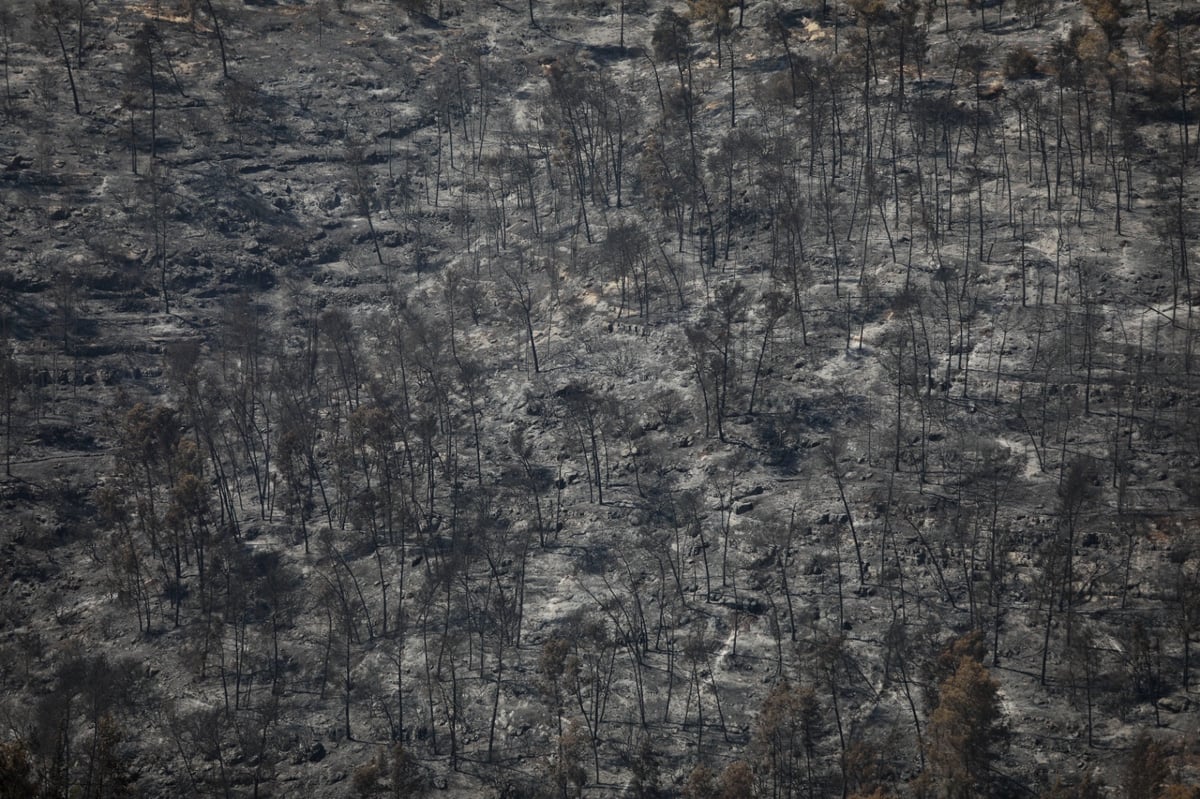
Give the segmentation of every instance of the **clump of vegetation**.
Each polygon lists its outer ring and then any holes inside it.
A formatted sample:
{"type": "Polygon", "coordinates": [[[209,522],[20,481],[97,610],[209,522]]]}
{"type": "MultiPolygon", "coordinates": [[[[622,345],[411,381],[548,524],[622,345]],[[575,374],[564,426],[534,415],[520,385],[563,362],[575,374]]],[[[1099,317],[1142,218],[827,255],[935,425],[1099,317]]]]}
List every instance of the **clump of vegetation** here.
{"type": "Polygon", "coordinates": [[[1037,77],[1039,73],[1039,63],[1037,58],[1027,47],[1019,46],[1009,52],[1004,61],[1004,76],[1010,80],[1019,80],[1037,77]]]}

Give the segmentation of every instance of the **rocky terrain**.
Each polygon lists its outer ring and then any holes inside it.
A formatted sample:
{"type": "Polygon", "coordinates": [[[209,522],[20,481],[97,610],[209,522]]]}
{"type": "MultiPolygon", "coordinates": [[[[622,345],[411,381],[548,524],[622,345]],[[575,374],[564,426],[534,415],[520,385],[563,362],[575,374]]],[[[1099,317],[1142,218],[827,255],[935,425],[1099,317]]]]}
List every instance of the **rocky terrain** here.
{"type": "Polygon", "coordinates": [[[0,0],[0,429],[5,466],[0,486],[0,797],[218,796],[773,797],[1197,797],[1200,784],[1195,647],[1200,638],[1200,295],[1192,283],[1200,198],[1200,16],[1185,2],[860,0],[825,2],[584,0],[244,3],[228,0],[0,0]]]}

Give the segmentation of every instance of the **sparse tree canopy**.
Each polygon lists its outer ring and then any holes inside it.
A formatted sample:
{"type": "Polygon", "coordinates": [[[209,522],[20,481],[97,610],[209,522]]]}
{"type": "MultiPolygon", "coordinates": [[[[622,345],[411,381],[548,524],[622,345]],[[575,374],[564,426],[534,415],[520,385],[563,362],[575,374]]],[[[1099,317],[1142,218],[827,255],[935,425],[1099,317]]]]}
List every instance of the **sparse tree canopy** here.
{"type": "Polygon", "coordinates": [[[976,799],[1195,799],[1196,640],[1200,625],[1200,293],[1198,289],[1200,16],[1189,0],[760,0],[394,0],[387,2],[0,0],[0,445],[0,798],[463,795],[515,799],[976,799]]]}

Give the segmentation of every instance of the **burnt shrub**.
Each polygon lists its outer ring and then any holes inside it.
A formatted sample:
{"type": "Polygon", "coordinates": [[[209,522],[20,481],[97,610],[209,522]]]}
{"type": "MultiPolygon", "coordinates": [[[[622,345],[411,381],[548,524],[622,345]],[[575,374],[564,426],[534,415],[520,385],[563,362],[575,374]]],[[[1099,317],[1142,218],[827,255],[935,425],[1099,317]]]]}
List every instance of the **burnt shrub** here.
{"type": "Polygon", "coordinates": [[[1038,73],[1038,58],[1027,48],[1019,45],[1007,54],[1004,64],[1004,74],[1007,79],[1012,80],[1026,79],[1036,77],[1038,73]]]}

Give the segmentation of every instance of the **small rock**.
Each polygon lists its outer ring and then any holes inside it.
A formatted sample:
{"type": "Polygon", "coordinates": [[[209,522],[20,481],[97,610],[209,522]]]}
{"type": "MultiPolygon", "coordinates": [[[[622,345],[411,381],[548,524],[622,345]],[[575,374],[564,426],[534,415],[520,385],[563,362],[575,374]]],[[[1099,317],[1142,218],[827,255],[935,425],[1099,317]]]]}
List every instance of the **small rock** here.
{"type": "Polygon", "coordinates": [[[309,750],[307,757],[309,762],[316,763],[324,759],[326,755],[326,750],[321,742],[316,742],[309,750]]]}
{"type": "Polygon", "coordinates": [[[1177,694],[1159,699],[1157,704],[1160,709],[1172,713],[1180,713],[1186,711],[1190,705],[1190,701],[1188,697],[1181,694],[1177,694]]]}

